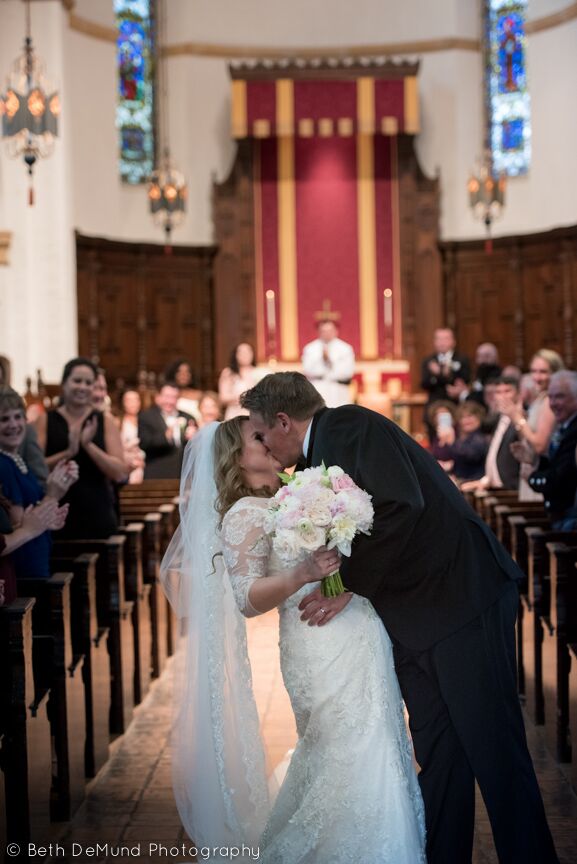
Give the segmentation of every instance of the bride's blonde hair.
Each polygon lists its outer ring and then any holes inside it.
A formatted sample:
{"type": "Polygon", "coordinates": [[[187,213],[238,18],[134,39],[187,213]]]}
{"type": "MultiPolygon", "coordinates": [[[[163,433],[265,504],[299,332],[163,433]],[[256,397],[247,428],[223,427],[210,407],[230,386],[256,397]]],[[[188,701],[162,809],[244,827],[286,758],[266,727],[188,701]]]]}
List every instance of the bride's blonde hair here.
{"type": "Polygon", "coordinates": [[[236,501],[246,496],[267,498],[274,496],[274,490],[267,486],[257,489],[253,489],[246,484],[243,470],[240,465],[240,460],[244,443],[242,435],[242,426],[250,419],[246,416],[239,416],[221,423],[216,431],[214,441],[214,459],[215,469],[214,474],[217,491],[216,509],[219,515],[221,524],[226,513],[236,501]]]}

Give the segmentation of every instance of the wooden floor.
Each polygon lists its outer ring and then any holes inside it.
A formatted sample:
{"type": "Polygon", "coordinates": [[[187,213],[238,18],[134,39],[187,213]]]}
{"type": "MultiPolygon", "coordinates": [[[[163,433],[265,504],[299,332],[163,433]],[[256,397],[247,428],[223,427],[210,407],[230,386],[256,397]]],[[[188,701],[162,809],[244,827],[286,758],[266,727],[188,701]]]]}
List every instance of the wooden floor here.
{"type": "MultiPolygon", "coordinates": [[[[131,846],[130,861],[169,861],[184,862],[194,860],[188,853],[191,844],[181,826],[172,795],[171,782],[171,756],[169,739],[172,691],[172,662],[161,679],[156,682],[143,704],[136,709],[135,718],[126,734],[114,744],[112,757],[92,783],[86,800],[71,823],[54,834],[52,856],[76,862],[101,862],[118,860],[111,853],[111,847],[131,846]],[[98,842],[102,848],[89,853],[86,847],[95,847],[98,842]]],[[[288,699],[283,687],[278,666],[278,620],[276,612],[249,621],[249,642],[253,666],[254,686],[269,748],[267,758],[270,768],[281,761],[294,742],[296,733],[288,699]]],[[[577,860],[577,799],[563,773],[545,749],[540,731],[527,721],[527,733],[550,824],[562,864],[575,864],[577,860]]],[[[482,804],[479,800],[473,864],[497,864],[489,824],[482,804]]]]}

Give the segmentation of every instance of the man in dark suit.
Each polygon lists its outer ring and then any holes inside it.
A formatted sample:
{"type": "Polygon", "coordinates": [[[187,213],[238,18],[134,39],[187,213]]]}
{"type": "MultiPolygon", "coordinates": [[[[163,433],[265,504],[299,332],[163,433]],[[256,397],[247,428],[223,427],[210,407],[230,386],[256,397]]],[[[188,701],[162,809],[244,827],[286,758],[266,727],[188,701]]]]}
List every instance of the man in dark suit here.
{"type": "Polygon", "coordinates": [[[141,448],[146,452],[146,462],[144,479],[166,479],[179,478],[181,469],[184,447],[197,429],[197,424],[192,416],[176,409],[179,392],[178,385],[166,382],[160,389],[156,397],[154,405],[139,414],[138,435],[141,448]]]}
{"type": "Polygon", "coordinates": [[[554,374],[551,378],[548,391],[550,405],[557,422],[547,453],[541,456],[537,469],[529,478],[529,485],[537,492],[544,494],[545,506],[549,513],[555,530],[566,530],[574,527],[577,516],[575,505],[577,486],[576,450],[577,446],[577,372],[563,370],[554,374]]]}
{"type": "Polygon", "coordinates": [[[467,390],[467,385],[471,379],[471,372],[469,359],[455,351],[456,345],[454,332],[448,328],[440,328],[434,331],[434,352],[426,357],[422,363],[421,387],[428,393],[428,404],[441,400],[450,400],[457,403],[461,393],[467,390]]]}
{"type": "MultiPolygon", "coordinates": [[[[240,399],[249,412],[255,429],[271,452],[282,464],[291,465],[304,455],[308,465],[338,465],[372,495],[375,515],[372,533],[354,540],[352,556],[342,562],[341,573],[347,588],[370,599],[393,640],[397,673],[409,715],[427,818],[427,853],[430,864],[470,864],[473,844],[475,779],[481,788],[488,811],[501,864],[549,864],[557,860],[527,746],[516,688],[515,623],[518,601],[516,581],[523,574],[431,456],[397,426],[380,415],[355,405],[326,410],[314,388],[299,373],[282,373],[267,376],[240,399]]],[[[310,625],[328,622],[346,604],[346,595],[329,600],[316,591],[302,602],[310,625]]]]}

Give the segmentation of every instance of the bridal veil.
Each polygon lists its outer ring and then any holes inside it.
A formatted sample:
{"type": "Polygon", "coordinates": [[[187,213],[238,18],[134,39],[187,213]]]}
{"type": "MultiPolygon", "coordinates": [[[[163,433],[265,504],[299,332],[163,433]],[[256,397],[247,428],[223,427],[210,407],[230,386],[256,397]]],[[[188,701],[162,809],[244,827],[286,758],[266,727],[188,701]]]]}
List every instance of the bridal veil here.
{"type": "Polygon", "coordinates": [[[173,727],[173,778],[175,798],[183,825],[197,847],[257,846],[269,812],[269,804],[264,755],[252,685],[247,646],[245,621],[236,605],[223,559],[215,501],[217,493],[214,478],[214,439],[219,423],[212,423],[192,438],[185,449],[180,488],[180,523],[161,564],[161,579],[170,602],[177,615],[184,644],[177,653],[175,684],[176,708],[173,727]]]}

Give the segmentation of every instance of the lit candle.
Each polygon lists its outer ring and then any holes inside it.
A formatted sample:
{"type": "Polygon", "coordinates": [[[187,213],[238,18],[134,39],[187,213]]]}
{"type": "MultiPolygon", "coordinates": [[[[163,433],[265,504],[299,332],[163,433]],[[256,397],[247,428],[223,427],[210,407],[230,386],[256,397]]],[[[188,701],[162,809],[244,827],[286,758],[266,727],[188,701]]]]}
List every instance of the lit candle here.
{"type": "Polygon", "coordinates": [[[270,336],[274,336],[276,331],[276,320],[275,297],[275,292],[270,289],[266,291],[266,302],[267,324],[270,336]]]}
{"type": "Polygon", "coordinates": [[[392,289],[385,289],[383,293],[384,295],[384,320],[385,328],[391,327],[392,323],[392,289]]]}

